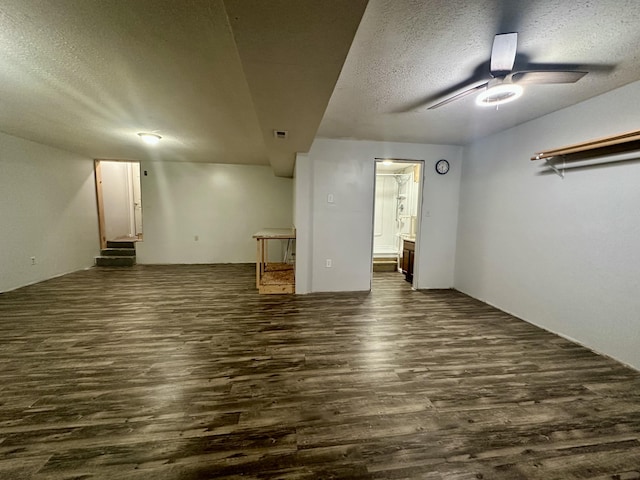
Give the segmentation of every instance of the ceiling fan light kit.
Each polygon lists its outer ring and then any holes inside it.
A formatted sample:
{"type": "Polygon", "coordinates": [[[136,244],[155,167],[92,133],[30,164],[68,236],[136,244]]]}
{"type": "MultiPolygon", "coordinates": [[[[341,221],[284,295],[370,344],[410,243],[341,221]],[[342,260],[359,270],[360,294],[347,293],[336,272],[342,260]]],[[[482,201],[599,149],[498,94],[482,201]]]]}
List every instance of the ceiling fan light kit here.
{"type": "Polygon", "coordinates": [[[522,86],[511,83],[501,83],[493,86],[489,86],[486,90],[480,93],[476,98],[476,104],[480,106],[495,106],[507,103],[515,100],[521,97],[524,91],[522,86]]]}

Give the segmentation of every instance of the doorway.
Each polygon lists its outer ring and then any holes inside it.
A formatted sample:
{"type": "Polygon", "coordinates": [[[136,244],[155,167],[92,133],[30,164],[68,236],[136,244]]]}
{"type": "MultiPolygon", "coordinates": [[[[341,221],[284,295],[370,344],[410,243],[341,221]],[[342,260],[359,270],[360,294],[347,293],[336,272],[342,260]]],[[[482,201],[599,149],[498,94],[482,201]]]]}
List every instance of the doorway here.
{"type": "Polygon", "coordinates": [[[127,240],[132,241],[142,240],[143,232],[141,187],[140,182],[140,162],[110,160],[95,160],[95,172],[101,249],[105,249],[107,241],[127,240]]]}
{"type": "Polygon", "coordinates": [[[400,159],[376,159],[375,166],[374,211],[372,262],[372,272],[398,272],[398,281],[405,280],[413,285],[417,285],[417,272],[413,269],[417,262],[417,248],[420,231],[420,208],[422,196],[422,183],[423,161],[400,159]]]}

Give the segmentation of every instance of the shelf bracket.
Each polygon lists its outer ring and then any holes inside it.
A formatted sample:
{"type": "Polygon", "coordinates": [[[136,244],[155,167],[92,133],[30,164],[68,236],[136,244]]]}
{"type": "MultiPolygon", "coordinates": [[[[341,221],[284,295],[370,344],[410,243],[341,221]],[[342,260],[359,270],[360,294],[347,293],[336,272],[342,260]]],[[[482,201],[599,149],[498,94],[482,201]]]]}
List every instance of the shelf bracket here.
{"type": "MultiPolygon", "coordinates": [[[[545,163],[547,167],[548,167],[552,170],[559,176],[564,179],[565,173],[564,174],[565,168],[565,164],[564,155],[563,158],[563,165],[561,170],[557,168],[555,164],[551,161],[550,162],[550,158],[545,159],[545,163]]],[[[553,158],[555,157],[550,157],[553,158]]]]}

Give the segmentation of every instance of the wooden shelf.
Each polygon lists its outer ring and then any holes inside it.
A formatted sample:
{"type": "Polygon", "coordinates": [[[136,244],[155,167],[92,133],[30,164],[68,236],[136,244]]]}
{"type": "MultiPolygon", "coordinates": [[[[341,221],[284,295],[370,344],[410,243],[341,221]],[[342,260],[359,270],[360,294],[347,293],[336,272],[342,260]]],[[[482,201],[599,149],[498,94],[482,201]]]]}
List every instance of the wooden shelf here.
{"type": "Polygon", "coordinates": [[[535,153],[531,160],[548,160],[555,157],[561,157],[566,161],[580,160],[634,151],[640,150],[640,131],[632,131],[618,135],[606,137],[590,141],[535,153]]]}
{"type": "Polygon", "coordinates": [[[258,287],[259,293],[268,294],[289,294],[294,293],[295,287],[295,275],[293,265],[283,264],[280,263],[276,264],[267,264],[264,271],[258,287]]]}

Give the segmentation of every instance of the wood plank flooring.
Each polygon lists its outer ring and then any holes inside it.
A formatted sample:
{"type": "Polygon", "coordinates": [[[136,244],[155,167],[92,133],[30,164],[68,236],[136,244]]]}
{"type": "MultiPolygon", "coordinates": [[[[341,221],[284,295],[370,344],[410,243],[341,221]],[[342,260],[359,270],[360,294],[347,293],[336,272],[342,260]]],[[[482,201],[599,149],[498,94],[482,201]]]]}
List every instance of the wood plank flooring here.
{"type": "Polygon", "coordinates": [[[139,266],[129,269],[90,269],[0,295],[0,479],[116,479],[191,480],[208,479],[474,479],[559,479],[640,480],[640,374],[454,291],[414,292],[398,273],[376,273],[372,293],[317,294],[304,296],[259,296],[256,291],[253,265],[215,265],[211,266],[139,266]]]}

